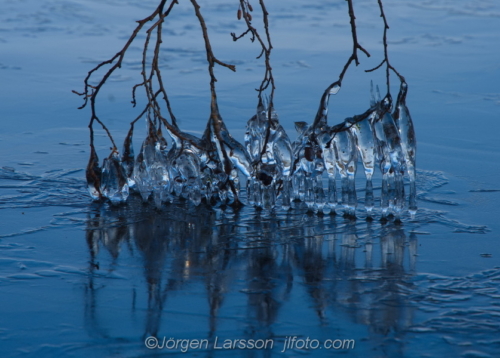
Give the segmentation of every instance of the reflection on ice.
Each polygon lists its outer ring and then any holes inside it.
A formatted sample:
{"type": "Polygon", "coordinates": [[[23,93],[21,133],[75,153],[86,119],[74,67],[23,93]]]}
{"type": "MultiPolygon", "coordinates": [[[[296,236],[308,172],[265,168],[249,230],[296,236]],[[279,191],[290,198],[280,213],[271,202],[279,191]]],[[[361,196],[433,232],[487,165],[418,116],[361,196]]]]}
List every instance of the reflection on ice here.
{"type": "MultiPolygon", "coordinates": [[[[216,213],[201,207],[189,211],[180,210],[173,205],[162,212],[146,212],[135,209],[131,206],[104,212],[99,209],[89,217],[86,238],[91,256],[87,301],[99,306],[94,288],[100,279],[94,273],[105,268],[98,265],[104,248],[117,260],[124,250],[136,253],[136,259],[142,262],[145,287],[136,288],[147,291],[147,308],[145,312],[144,337],[174,334],[164,315],[169,311],[182,308],[169,307],[170,292],[188,290],[201,282],[207,298],[205,314],[208,318],[208,326],[200,328],[206,338],[218,336],[220,313],[229,305],[227,296],[240,292],[248,308],[248,316],[244,319],[241,333],[248,338],[271,338],[276,334],[274,324],[294,292],[304,283],[309,296],[302,304],[309,306],[319,323],[329,321],[332,315],[329,311],[349,311],[351,307],[357,307],[353,320],[365,324],[376,333],[405,330],[413,324],[406,290],[397,287],[411,286],[409,279],[416,270],[416,236],[405,231],[402,226],[339,220],[312,216],[296,217],[245,218],[236,213],[216,213]],[[393,300],[399,304],[385,305],[393,300]]],[[[99,320],[96,311],[87,310],[88,322],[93,322],[89,329],[96,330],[99,320]]]]}
{"type": "Polygon", "coordinates": [[[236,338],[266,339],[281,336],[281,317],[294,305],[301,305],[302,324],[328,326],[340,318],[367,327],[372,342],[357,342],[363,350],[382,349],[391,357],[404,356],[406,336],[434,332],[446,326],[448,339],[457,341],[465,332],[446,317],[456,317],[480,337],[487,329],[481,320],[496,313],[487,307],[475,316],[462,316],[440,306],[441,302],[453,303],[471,299],[476,294],[498,297],[498,289],[491,280],[500,275],[497,270],[461,279],[430,277],[418,270],[418,237],[411,227],[399,224],[348,220],[336,217],[318,217],[313,215],[241,216],[241,211],[216,211],[203,207],[181,210],[174,204],[161,212],[138,210],[133,206],[108,209],[97,207],[88,220],[86,238],[91,256],[86,294],[88,330],[99,332],[99,310],[91,308],[101,306],[99,298],[106,289],[98,272],[107,268],[102,266],[107,250],[115,262],[126,259],[135,273],[144,277],[139,286],[135,285],[130,298],[134,306],[146,308],[133,313],[141,316],[143,337],[176,335],[177,330],[168,323],[174,312],[186,319],[188,304],[175,299],[195,292],[197,299],[198,328],[185,331],[183,338],[208,338],[229,334],[224,328],[227,312],[242,311],[247,313],[237,318],[239,329],[230,333],[236,338]],[[432,307],[436,313],[426,324],[433,329],[425,330],[418,311],[432,307]],[[96,287],[102,287],[98,296],[96,287]]]}
{"type": "MultiPolygon", "coordinates": [[[[309,327],[319,338],[323,330],[340,329],[337,334],[343,337],[352,334],[370,339],[355,341],[360,352],[383,350],[390,357],[400,357],[421,340],[446,340],[446,347],[453,347],[454,356],[459,356],[464,348],[456,343],[468,339],[479,344],[482,351],[490,352],[496,314],[495,303],[499,296],[497,281],[500,273],[495,269],[464,277],[451,277],[431,275],[419,270],[418,251],[425,242],[419,235],[425,226],[440,224],[459,232],[483,233],[489,230],[483,226],[465,224],[447,217],[445,212],[422,208],[413,219],[399,224],[391,221],[347,220],[339,216],[318,216],[307,213],[305,208],[271,214],[247,208],[233,209],[190,205],[185,199],[175,200],[160,212],[150,205],[143,206],[141,197],[132,196],[130,205],[88,204],[88,199],[78,195],[84,186],[83,180],[69,177],[73,171],[52,171],[40,176],[17,172],[11,168],[0,168],[0,178],[5,179],[0,200],[1,208],[33,208],[53,206],[73,206],[73,211],[55,215],[49,228],[80,227],[82,211],[88,214],[85,233],[91,260],[82,258],[80,267],[65,262],[56,264],[47,261],[33,271],[17,272],[0,279],[7,284],[38,278],[38,283],[53,278],[74,278],[84,298],[83,317],[88,334],[98,346],[117,344],[123,349],[123,336],[131,343],[125,346],[137,356],[143,355],[142,339],[149,335],[185,338],[272,338],[277,340],[294,333],[294,327],[309,327]]],[[[420,171],[418,177],[421,193],[431,197],[434,189],[447,184],[443,173],[420,171]]],[[[0,236],[1,240],[24,233],[14,231],[0,236]]],[[[43,232],[48,226],[33,229],[43,232]]]]}

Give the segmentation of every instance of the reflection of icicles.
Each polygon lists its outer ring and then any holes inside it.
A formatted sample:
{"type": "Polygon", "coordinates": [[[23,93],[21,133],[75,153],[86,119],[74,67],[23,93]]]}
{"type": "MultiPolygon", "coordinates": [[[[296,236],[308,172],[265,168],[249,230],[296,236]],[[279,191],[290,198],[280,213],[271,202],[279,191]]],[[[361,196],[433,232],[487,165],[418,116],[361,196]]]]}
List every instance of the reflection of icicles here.
{"type": "Polygon", "coordinates": [[[129,189],[126,174],[117,152],[113,151],[109,157],[104,160],[102,172],[102,178],[100,190],[103,195],[110,200],[112,204],[117,204],[125,202],[127,200],[129,193],[129,189]]]}

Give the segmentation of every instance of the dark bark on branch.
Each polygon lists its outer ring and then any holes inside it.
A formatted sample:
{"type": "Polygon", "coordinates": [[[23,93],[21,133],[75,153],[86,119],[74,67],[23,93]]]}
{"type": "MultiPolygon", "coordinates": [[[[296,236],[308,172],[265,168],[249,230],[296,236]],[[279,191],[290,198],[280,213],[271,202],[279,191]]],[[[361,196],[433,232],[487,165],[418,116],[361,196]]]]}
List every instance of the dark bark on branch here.
{"type": "Polygon", "coordinates": [[[381,14],[380,17],[382,17],[384,25],[383,38],[384,54],[384,58],[381,63],[377,66],[364,72],[372,72],[382,67],[385,63],[386,67],[386,77],[387,93],[390,94],[390,70],[392,70],[399,78],[404,83],[404,78],[390,63],[388,53],[387,35],[387,31],[389,27],[385,13],[383,7],[382,0],[378,0],[378,4],[380,9],[381,14]]]}

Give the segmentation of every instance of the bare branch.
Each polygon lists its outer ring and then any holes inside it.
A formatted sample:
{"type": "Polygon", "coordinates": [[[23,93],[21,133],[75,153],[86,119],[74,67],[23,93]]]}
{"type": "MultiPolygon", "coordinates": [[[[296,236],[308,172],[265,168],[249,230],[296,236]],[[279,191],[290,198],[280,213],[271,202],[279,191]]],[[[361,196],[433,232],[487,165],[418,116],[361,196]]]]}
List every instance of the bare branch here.
{"type": "MultiPolygon", "coordinates": [[[[142,20],[137,21],[138,24],[129,39],[121,50],[110,59],[102,62],[89,71],[84,81],[84,90],[81,94],[75,91],[72,92],[84,97],[84,104],[78,108],[81,109],[85,107],[90,99],[91,111],[91,117],[89,125],[91,132],[91,143],[93,146],[93,124],[95,120],[100,124],[107,134],[113,145],[113,149],[116,149],[116,145],[108,129],[98,117],[96,113],[96,98],[101,88],[116,69],[120,68],[126,52],[136,37],[137,35],[147,22],[152,21],[157,15],[161,13],[167,0],[161,0],[160,4],[152,14],[142,20]],[[96,86],[89,85],[89,82],[93,74],[102,67],[109,64],[113,64],[109,70],[104,75],[96,86]],[[92,90],[90,94],[89,91],[90,87],[92,90]]],[[[135,103],[135,92],[133,92],[133,103],[135,103]]],[[[177,0],[173,0],[172,5],[177,2],[177,0]]]]}
{"type": "Polygon", "coordinates": [[[343,70],[339,76],[339,82],[341,83],[347,70],[353,61],[357,67],[359,64],[358,54],[357,51],[360,50],[368,57],[370,57],[369,52],[360,45],[358,41],[356,27],[355,19],[356,19],[353,5],[352,0],[346,0],[348,4],[348,11],[350,19],[351,32],[352,36],[353,46],[352,54],[351,55],[344,66],[343,70]]]}
{"type": "Polygon", "coordinates": [[[390,69],[398,76],[401,81],[404,81],[404,77],[390,64],[388,53],[387,35],[387,31],[389,27],[385,13],[383,7],[382,0],[378,0],[378,4],[380,9],[381,14],[380,17],[382,17],[384,25],[383,38],[384,54],[384,58],[380,64],[373,69],[365,70],[365,72],[371,72],[379,69],[385,62],[386,66],[386,78],[387,92],[390,93],[390,69]]]}

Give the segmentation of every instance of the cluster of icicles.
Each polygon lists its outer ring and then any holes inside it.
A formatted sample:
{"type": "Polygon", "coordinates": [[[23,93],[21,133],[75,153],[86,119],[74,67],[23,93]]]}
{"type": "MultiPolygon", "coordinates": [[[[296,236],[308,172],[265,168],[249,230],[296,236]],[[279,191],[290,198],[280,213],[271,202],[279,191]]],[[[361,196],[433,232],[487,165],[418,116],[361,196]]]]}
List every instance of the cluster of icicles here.
{"type": "Polygon", "coordinates": [[[292,142],[280,124],[275,110],[259,101],[256,114],[247,123],[244,146],[231,136],[220,116],[212,114],[202,138],[165,127],[173,142],[169,149],[160,127],[148,119],[148,134],[142,145],[138,156],[134,156],[132,144],[133,125],[126,137],[122,156],[115,149],[100,167],[93,145],[87,173],[88,189],[94,201],[106,198],[113,204],[125,203],[131,191],[139,193],[145,202],[152,200],[158,209],[179,197],[197,205],[204,201],[211,206],[239,204],[240,174],[246,178],[247,204],[267,210],[282,208],[286,210],[304,203],[310,211],[328,214],[341,205],[345,214],[354,215],[358,202],[355,185],[355,178],[358,162],[362,163],[366,179],[364,206],[370,216],[375,205],[372,178],[376,165],[380,167],[382,178],[380,205],[382,216],[392,214],[398,218],[407,207],[403,179],[407,172],[410,188],[408,210],[413,215],[416,210],[415,165],[416,145],[415,134],[409,111],[405,103],[407,84],[403,80],[393,109],[390,93],[381,99],[378,89],[372,96],[370,108],[364,113],[347,119],[342,123],[332,126],[327,125],[328,99],[340,89],[340,83],[333,83],[323,94],[317,116],[311,126],[304,122],[295,122],[298,133],[297,141],[292,142]],[[340,198],[337,197],[337,175],[341,182],[340,198]]]}

